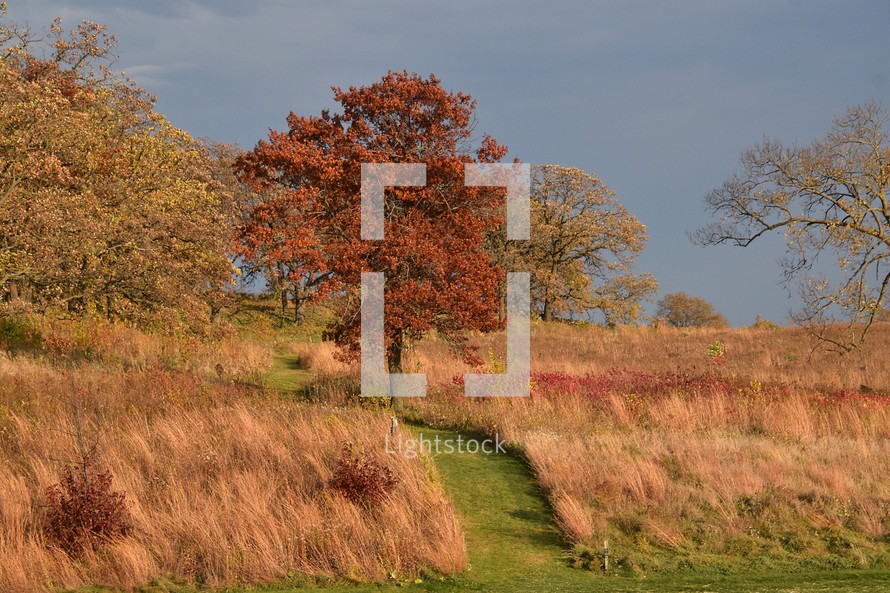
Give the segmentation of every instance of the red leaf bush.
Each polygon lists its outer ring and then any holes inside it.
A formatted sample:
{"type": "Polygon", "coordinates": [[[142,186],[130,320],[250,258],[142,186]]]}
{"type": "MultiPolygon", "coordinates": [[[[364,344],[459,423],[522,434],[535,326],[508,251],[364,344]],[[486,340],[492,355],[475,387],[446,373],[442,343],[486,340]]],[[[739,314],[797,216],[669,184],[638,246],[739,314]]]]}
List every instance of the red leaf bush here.
{"type": "Polygon", "coordinates": [[[398,479],[389,468],[382,465],[375,460],[367,458],[363,452],[357,450],[351,443],[346,443],[343,448],[334,474],[329,485],[353,503],[368,506],[379,504],[392,490],[398,484],[398,479]]]}
{"type": "Polygon", "coordinates": [[[82,465],[69,466],[65,469],[60,483],[49,487],[45,493],[46,513],[44,519],[43,532],[47,540],[57,545],[71,555],[78,555],[87,550],[96,550],[112,539],[129,535],[132,527],[125,494],[111,490],[112,476],[108,471],[96,472],[91,469],[90,463],[87,459],[82,465]]]}

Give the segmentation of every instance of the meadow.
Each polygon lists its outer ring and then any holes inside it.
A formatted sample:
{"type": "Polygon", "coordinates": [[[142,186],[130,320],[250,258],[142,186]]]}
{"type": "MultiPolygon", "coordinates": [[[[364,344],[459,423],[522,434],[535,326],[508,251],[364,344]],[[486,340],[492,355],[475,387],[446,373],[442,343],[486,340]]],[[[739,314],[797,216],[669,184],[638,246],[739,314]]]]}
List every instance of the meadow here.
{"type": "MultiPolygon", "coordinates": [[[[733,329],[620,328],[533,323],[531,399],[467,401],[462,395],[461,374],[467,370],[435,336],[416,344],[407,366],[430,374],[429,396],[388,403],[359,399],[356,369],[337,360],[333,346],[318,339],[325,312],[317,309],[303,325],[279,328],[269,310],[257,305],[212,337],[159,336],[104,322],[60,322],[32,316],[4,326],[0,374],[0,526],[0,591],[92,590],[92,584],[125,590],[178,591],[271,586],[276,590],[377,590],[375,583],[439,590],[515,591],[558,583],[568,591],[649,590],[787,591],[805,582],[812,591],[882,590],[890,555],[890,487],[884,478],[890,469],[890,375],[882,362],[890,326],[876,326],[867,350],[844,356],[814,348],[802,329],[767,326],[733,329]],[[98,549],[72,555],[51,542],[44,531],[46,490],[79,460],[78,442],[96,443],[95,463],[113,475],[113,488],[126,495],[132,530],[98,549]],[[502,437],[511,454],[499,460],[476,456],[392,456],[384,450],[392,414],[400,417],[402,437],[436,429],[502,437]],[[392,473],[395,489],[372,504],[357,504],[331,485],[347,444],[392,473]],[[610,570],[603,571],[603,539],[610,542],[610,570]]],[[[490,372],[501,370],[503,335],[475,336],[490,372]]]]}
{"type": "MultiPolygon", "coordinates": [[[[883,354],[890,330],[886,325],[877,327],[869,349],[842,356],[819,347],[803,330],[765,324],[741,329],[705,329],[627,328],[613,331],[598,326],[532,325],[532,399],[473,401],[462,397],[461,373],[470,370],[449,356],[443,344],[433,339],[418,345],[414,368],[428,370],[435,386],[427,398],[397,401],[399,412],[416,423],[502,436],[526,459],[553,512],[578,566],[596,570],[600,566],[604,539],[610,542],[614,570],[635,575],[704,571],[727,573],[886,567],[890,521],[890,488],[883,478],[889,470],[890,380],[883,354]]],[[[487,336],[478,343],[489,354],[488,372],[502,371],[503,336],[487,336]]],[[[349,401],[342,384],[329,375],[324,381],[334,401],[349,401]]],[[[331,362],[318,363],[331,374],[331,362]]]]}
{"type": "Polygon", "coordinates": [[[397,483],[390,497],[370,509],[353,503],[329,486],[345,444],[353,445],[370,458],[380,459],[389,419],[372,411],[309,405],[284,398],[258,383],[271,363],[271,351],[261,344],[234,338],[209,342],[155,338],[125,327],[102,324],[58,324],[34,320],[26,333],[20,327],[11,345],[16,354],[0,354],[0,591],[9,592],[53,591],[95,584],[127,589],[155,580],[206,587],[327,579],[382,581],[393,575],[456,574],[466,567],[466,552],[454,509],[429,466],[401,457],[385,460],[397,483]],[[90,465],[111,472],[113,490],[125,493],[131,527],[128,536],[72,553],[55,545],[45,532],[47,488],[58,482],[65,467],[81,468],[80,443],[96,447],[90,465]]]}
{"type": "MultiPolygon", "coordinates": [[[[396,65],[408,54],[425,70],[422,48],[440,51],[453,36],[449,21],[394,7],[385,44],[364,43],[368,20],[263,10],[264,30],[247,12],[188,2],[185,10],[69,10],[45,26],[25,20],[54,10],[0,1],[0,359],[0,593],[266,591],[660,591],[890,591],[890,322],[887,305],[890,235],[888,113],[879,99],[858,98],[819,139],[803,144],[766,140],[741,152],[737,170],[710,191],[701,186],[702,155],[721,155],[762,124],[778,133],[789,118],[768,109],[735,109],[754,117],[735,139],[730,128],[698,138],[704,115],[725,113],[724,93],[687,123],[627,101],[621,86],[586,71],[603,60],[546,60],[546,73],[577,62],[607,104],[628,105],[647,132],[669,131],[658,159],[591,131],[622,127],[591,118],[583,88],[565,102],[554,85],[519,85],[497,100],[498,76],[479,99],[450,85],[467,82],[466,67],[483,67],[492,49],[528,58],[515,41],[546,47],[546,35],[488,39],[506,27],[487,27],[484,46],[449,71],[449,80],[396,67],[379,76],[327,58],[396,65]],[[781,306],[759,259],[714,261],[720,269],[677,269],[686,256],[669,237],[690,220],[690,202],[634,214],[621,202],[659,194],[667,176],[691,185],[668,193],[704,197],[705,225],[688,233],[695,244],[747,246],[764,235],[783,235],[783,285],[798,289],[792,318],[830,332],[834,343],[760,318],[750,327],[733,329],[708,300],[683,292],[663,294],[652,268],[675,273],[670,283],[729,302],[781,306]],[[530,398],[464,398],[464,373],[505,371],[505,328],[516,315],[532,315],[530,398]],[[427,375],[426,397],[362,398],[357,353],[370,327],[382,332],[384,368],[427,375]],[[519,161],[541,137],[512,130],[510,147],[497,140],[492,100],[539,110],[529,121],[569,117],[546,128],[562,149],[537,155],[586,154],[577,167],[519,161]],[[425,434],[506,441],[506,453],[392,454],[389,444],[425,434]],[[116,36],[97,20],[67,21],[91,12],[137,30],[137,43],[118,53],[116,36]],[[198,63],[209,54],[178,43],[175,36],[216,49],[243,38],[222,69],[198,63]],[[290,45],[301,64],[276,63],[261,46],[280,28],[290,45]],[[269,99],[284,72],[301,72],[288,107],[269,99]],[[201,86],[192,106],[260,93],[220,111],[175,107],[201,86]],[[162,90],[180,89],[162,100],[120,70],[124,63],[162,90]],[[360,39],[360,51],[318,51],[318,41],[360,39]],[[202,79],[197,72],[233,74],[237,93],[202,79]],[[591,169],[604,146],[612,163],[609,184],[591,169]],[[192,136],[186,127],[247,143],[250,148],[192,136]],[[719,284],[729,271],[747,278],[742,293],[719,284]],[[138,38],[163,27],[163,52],[138,38]],[[412,30],[425,32],[410,53],[397,47],[412,30]],[[869,342],[840,356],[840,350],[870,327],[869,342]],[[642,191],[637,183],[654,170],[658,192],[642,191]],[[659,256],[640,261],[651,235],[659,256]],[[156,109],[163,104],[178,112],[177,125],[156,109]],[[226,36],[224,44],[199,39],[211,31],[226,36]],[[288,19],[310,25],[312,35],[301,35],[288,19]],[[601,320],[603,325],[564,322],[576,318],[601,320]]],[[[560,53],[598,35],[567,35],[550,4],[544,19],[531,14],[531,31],[553,26],[560,53]]],[[[749,36],[736,46],[699,48],[713,58],[751,47],[749,36]]],[[[676,66],[696,54],[683,36],[676,66]]],[[[841,22],[817,11],[797,23],[841,22]]],[[[628,32],[654,22],[632,12],[628,32]]],[[[776,95],[772,105],[812,104],[776,95]]],[[[844,73],[870,71],[833,59],[844,73]]],[[[738,13],[730,22],[770,22],[738,13]]]]}

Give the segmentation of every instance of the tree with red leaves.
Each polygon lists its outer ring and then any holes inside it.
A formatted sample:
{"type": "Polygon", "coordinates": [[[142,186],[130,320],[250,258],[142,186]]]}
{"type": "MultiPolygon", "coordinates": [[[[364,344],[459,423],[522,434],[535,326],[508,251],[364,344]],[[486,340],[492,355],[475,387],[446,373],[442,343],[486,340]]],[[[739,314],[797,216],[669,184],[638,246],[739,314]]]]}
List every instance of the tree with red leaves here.
{"type": "Polygon", "coordinates": [[[307,202],[300,192],[267,188],[254,194],[255,203],[250,208],[250,213],[238,228],[235,243],[236,252],[241,256],[250,276],[262,271],[267,282],[281,300],[282,318],[286,313],[290,299],[294,302],[293,322],[297,324],[303,317],[303,305],[325,295],[332,287],[329,281],[332,272],[328,269],[322,242],[323,234],[316,231],[314,218],[304,211],[307,202]]]}
{"type": "MultiPolygon", "coordinates": [[[[346,358],[356,359],[360,341],[359,288],[361,272],[385,272],[385,344],[389,371],[401,372],[405,350],[417,339],[434,330],[469,361],[477,360],[466,341],[466,330],[491,331],[501,327],[497,315],[497,288],[505,275],[483,251],[484,236],[504,223],[504,189],[464,187],[464,164],[499,162],[507,150],[488,135],[473,149],[474,101],[468,94],[445,91],[436,76],[422,77],[408,72],[390,72],[371,86],[332,89],[341,113],[322,112],[320,116],[288,115],[288,132],[274,132],[241,159],[238,168],[242,179],[258,191],[273,194],[255,216],[291,221],[287,236],[293,245],[287,250],[298,274],[330,272],[331,289],[341,292],[339,315],[324,334],[342,347],[346,358]],[[384,200],[385,238],[379,241],[361,240],[361,163],[425,163],[427,184],[423,187],[386,188],[384,200]]],[[[260,236],[248,233],[256,248],[270,244],[260,236]]]]}

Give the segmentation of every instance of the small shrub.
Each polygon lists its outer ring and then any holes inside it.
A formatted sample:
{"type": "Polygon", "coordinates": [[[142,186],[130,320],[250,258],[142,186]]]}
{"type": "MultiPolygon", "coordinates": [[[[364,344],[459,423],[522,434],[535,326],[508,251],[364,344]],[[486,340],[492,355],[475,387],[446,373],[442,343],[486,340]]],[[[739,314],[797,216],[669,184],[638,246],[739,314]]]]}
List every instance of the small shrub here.
{"type": "Polygon", "coordinates": [[[751,327],[755,329],[760,329],[774,331],[780,328],[779,324],[776,323],[768,319],[763,316],[758,314],[756,317],[754,322],[751,327]]]}
{"type": "Polygon", "coordinates": [[[392,490],[399,482],[390,469],[367,457],[348,442],[343,448],[339,461],[330,485],[341,494],[354,503],[367,506],[379,504],[392,490]]]}
{"type": "Polygon", "coordinates": [[[719,340],[708,345],[707,349],[707,353],[710,363],[716,366],[721,366],[726,363],[725,354],[725,345],[719,340]]]}
{"type": "Polygon", "coordinates": [[[45,352],[54,358],[63,359],[68,359],[73,358],[75,349],[75,343],[69,336],[61,333],[51,332],[42,340],[42,347],[45,352]]]}
{"type": "Polygon", "coordinates": [[[0,315],[0,346],[10,350],[25,350],[37,348],[42,341],[42,337],[39,329],[29,318],[22,316],[6,316],[0,315]]]}
{"type": "Polygon", "coordinates": [[[49,487],[45,494],[46,513],[44,518],[43,531],[48,540],[57,545],[71,555],[78,555],[84,551],[97,549],[110,540],[128,535],[132,529],[125,493],[111,491],[112,475],[108,472],[96,472],[91,469],[89,460],[85,460],[83,464],[66,467],[60,483],[49,487]]]}

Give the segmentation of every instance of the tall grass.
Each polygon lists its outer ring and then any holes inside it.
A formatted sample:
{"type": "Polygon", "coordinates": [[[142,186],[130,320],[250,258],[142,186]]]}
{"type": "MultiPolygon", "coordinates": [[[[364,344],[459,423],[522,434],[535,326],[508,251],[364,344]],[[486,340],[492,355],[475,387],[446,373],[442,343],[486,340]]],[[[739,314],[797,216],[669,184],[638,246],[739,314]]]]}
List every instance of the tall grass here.
{"type": "MultiPolygon", "coordinates": [[[[466,562],[462,533],[451,506],[431,469],[418,460],[383,453],[388,418],[368,411],[300,405],[229,379],[206,362],[176,369],[151,364],[81,363],[66,367],[52,366],[40,358],[0,356],[0,592],[52,591],[94,583],[128,588],[153,579],[174,579],[213,587],[320,577],[376,581],[417,576],[425,571],[451,575],[464,569],[466,562]],[[73,558],[48,544],[41,531],[45,488],[57,482],[65,465],[76,459],[72,413],[75,406],[82,418],[86,438],[99,437],[97,465],[114,474],[113,489],[126,492],[133,524],[132,534],[82,558],[73,558]],[[352,443],[393,471],[398,483],[390,497],[368,509],[350,502],[328,486],[344,443],[352,443]]],[[[145,349],[136,354],[110,348],[129,361],[148,360],[159,345],[146,338],[145,349]]],[[[217,360],[227,360],[224,348],[217,360]]]]}
{"type": "Polygon", "coordinates": [[[600,550],[604,539],[611,541],[613,565],[641,574],[650,570],[779,568],[786,569],[878,566],[890,560],[890,464],[890,398],[822,400],[805,391],[763,392],[713,392],[698,395],[682,391],[658,393],[625,386],[594,399],[583,394],[555,393],[526,400],[472,401],[441,391],[424,400],[405,402],[405,414],[425,422],[496,433],[524,452],[552,503],[565,536],[579,550],[600,550]]]}
{"type": "MultiPolygon", "coordinates": [[[[573,374],[598,373],[624,368],[652,372],[675,372],[699,374],[713,369],[707,346],[720,341],[725,349],[725,363],[720,369],[723,374],[732,374],[764,383],[782,382],[794,386],[825,389],[858,389],[862,386],[877,391],[890,392],[890,367],[887,363],[887,354],[890,350],[890,323],[879,323],[873,327],[865,347],[842,356],[826,348],[803,329],[791,327],[772,329],[768,326],[724,329],[702,328],[678,329],[667,327],[624,327],[613,330],[594,325],[584,326],[533,322],[531,330],[531,369],[542,372],[556,371],[573,374]]],[[[416,367],[427,374],[430,383],[446,382],[455,374],[471,370],[450,355],[445,344],[434,337],[419,343],[413,355],[416,367]]],[[[484,359],[489,352],[497,360],[505,360],[506,337],[502,333],[474,337],[474,341],[484,359]]]]}
{"type": "MultiPolygon", "coordinates": [[[[611,543],[613,567],[638,573],[692,569],[722,570],[834,568],[885,565],[890,559],[890,418],[890,396],[881,394],[890,383],[886,360],[888,326],[879,327],[865,351],[844,356],[816,350],[799,329],[757,329],[684,331],[646,328],[621,330],[537,325],[532,333],[532,399],[468,401],[451,379],[464,370],[433,341],[421,345],[416,355],[422,369],[440,380],[426,399],[401,402],[404,414],[419,421],[499,434],[525,453],[567,539],[583,558],[596,558],[605,538],[611,543]],[[724,345],[726,362],[715,366],[707,347],[718,340],[724,345]]],[[[502,337],[479,339],[497,358],[502,337]]]]}
{"type": "Polygon", "coordinates": [[[170,369],[243,383],[258,383],[272,363],[273,350],[269,341],[259,338],[246,338],[235,333],[226,325],[217,326],[215,334],[202,336],[191,334],[149,334],[132,327],[98,318],[67,320],[35,315],[20,315],[0,318],[0,353],[25,354],[26,358],[53,364],[61,362],[90,363],[114,371],[142,370],[156,368],[170,369]]]}

